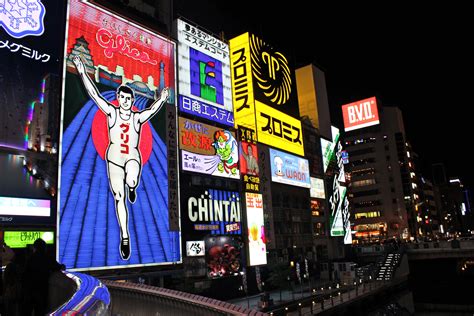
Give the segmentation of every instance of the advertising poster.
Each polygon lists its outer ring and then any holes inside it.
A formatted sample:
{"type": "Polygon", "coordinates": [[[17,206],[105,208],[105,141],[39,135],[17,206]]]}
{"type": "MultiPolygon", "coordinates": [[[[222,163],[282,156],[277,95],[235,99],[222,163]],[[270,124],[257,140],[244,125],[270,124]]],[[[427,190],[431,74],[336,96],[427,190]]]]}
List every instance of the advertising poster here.
{"type": "Polygon", "coordinates": [[[169,218],[169,188],[173,182],[169,181],[168,171],[175,166],[169,166],[167,142],[166,135],[174,132],[175,124],[166,124],[165,114],[169,107],[174,107],[175,75],[175,44],[162,36],[134,24],[88,2],[71,0],[65,63],[65,90],[61,171],[60,206],[58,218],[59,233],[59,261],[72,270],[118,268],[145,265],[169,264],[179,262],[181,258],[179,231],[171,230],[169,218]]]}
{"type": "Polygon", "coordinates": [[[270,154],[271,174],[272,181],[285,184],[307,188],[311,188],[309,171],[308,160],[270,148],[269,150],[270,154]]]}
{"type": "Polygon", "coordinates": [[[246,142],[240,142],[240,170],[243,175],[249,175],[258,177],[259,175],[258,159],[257,146],[258,145],[246,142]]]}
{"type": "Polygon", "coordinates": [[[246,208],[247,216],[248,238],[248,262],[250,266],[263,265],[267,263],[266,250],[266,244],[264,220],[262,194],[246,193],[246,208]]]}
{"type": "Polygon", "coordinates": [[[179,117],[179,143],[181,151],[181,161],[183,170],[201,173],[216,176],[236,179],[240,179],[238,144],[235,137],[235,133],[228,130],[212,126],[188,119],[179,117]]]}
{"type": "Polygon", "coordinates": [[[240,148],[240,171],[242,175],[242,179],[245,191],[259,193],[261,188],[260,181],[260,171],[259,164],[257,143],[256,136],[256,132],[252,130],[239,125],[237,130],[240,148]]]}
{"type": "Polygon", "coordinates": [[[362,100],[348,104],[342,106],[342,110],[345,132],[350,131],[379,124],[379,116],[377,106],[376,97],[372,97],[367,99],[362,100]]]}
{"type": "Polygon", "coordinates": [[[199,29],[185,21],[177,19],[178,41],[179,89],[178,105],[180,112],[186,113],[228,126],[234,126],[234,119],[232,103],[229,48],[227,44],[211,35],[199,29]]]}
{"type": "Polygon", "coordinates": [[[311,184],[310,193],[310,197],[313,198],[325,199],[325,197],[324,180],[319,178],[311,177],[310,180],[311,184]]]}
{"type": "Polygon", "coordinates": [[[206,253],[206,263],[208,270],[208,276],[212,278],[226,276],[230,276],[240,271],[241,267],[242,235],[242,225],[241,220],[242,216],[240,196],[238,192],[203,188],[199,187],[188,187],[181,192],[182,236],[183,240],[190,251],[187,257],[196,256],[196,252],[200,251],[204,244],[206,253]]]}
{"type": "Polygon", "coordinates": [[[208,278],[216,278],[241,275],[239,274],[242,269],[241,258],[242,244],[240,236],[215,236],[206,238],[206,261],[208,269],[208,278]]]}
{"type": "Polygon", "coordinates": [[[302,130],[301,121],[274,109],[260,102],[256,101],[256,111],[257,137],[259,142],[302,156],[304,155],[304,150],[302,130]]]}
{"type": "Polygon", "coordinates": [[[63,54],[64,32],[66,24],[66,1],[48,1],[30,0],[28,1],[0,1],[0,103],[1,107],[0,124],[0,173],[3,180],[0,184],[0,226],[10,227],[44,225],[53,226],[56,220],[59,131],[61,100],[61,74],[63,54]]]}

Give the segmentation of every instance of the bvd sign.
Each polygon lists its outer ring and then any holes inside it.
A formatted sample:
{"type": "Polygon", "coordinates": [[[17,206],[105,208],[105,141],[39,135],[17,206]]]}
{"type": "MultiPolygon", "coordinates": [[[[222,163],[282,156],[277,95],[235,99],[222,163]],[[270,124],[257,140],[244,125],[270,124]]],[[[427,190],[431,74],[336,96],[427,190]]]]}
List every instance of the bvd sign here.
{"type": "Polygon", "coordinates": [[[348,104],[342,106],[342,110],[344,122],[344,127],[346,132],[349,131],[366,127],[374,125],[379,124],[379,118],[376,99],[374,96],[370,98],[348,104]]]}

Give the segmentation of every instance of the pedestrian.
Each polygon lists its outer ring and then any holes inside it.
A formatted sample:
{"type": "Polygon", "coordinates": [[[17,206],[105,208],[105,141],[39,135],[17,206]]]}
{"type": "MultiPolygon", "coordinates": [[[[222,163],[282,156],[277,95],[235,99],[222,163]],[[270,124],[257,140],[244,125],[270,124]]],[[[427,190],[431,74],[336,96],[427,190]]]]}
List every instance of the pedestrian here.
{"type": "Polygon", "coordinates": [[[4,311],[6,315],[20,315],[20,310],[22,295],[22,275],[24,267],[24,258],[22,252],[14,253],[12,249],[11,254],[11,258],[8,263],[4,262],[3,264],[6,264],[3,277],[3,291],[4,307],[4,311]]]}
{"type": "Polygon", "coordinates": [[[43,315],[47,313],[48,299],[49,278],[52,272],[58,269],[59,265],[52,257],[48,256],[46,249],[46,242],[40,238],[39,238],[34,241],[32,255],[27,259],[23,276],[23,310],[22,315],[31,315],[34,310],[34,315],[43,315]]]}

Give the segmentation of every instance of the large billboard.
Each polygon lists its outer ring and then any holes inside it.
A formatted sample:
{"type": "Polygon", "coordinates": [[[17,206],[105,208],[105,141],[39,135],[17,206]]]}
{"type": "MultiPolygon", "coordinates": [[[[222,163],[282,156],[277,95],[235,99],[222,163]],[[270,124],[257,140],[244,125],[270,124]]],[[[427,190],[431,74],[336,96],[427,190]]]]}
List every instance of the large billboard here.
{"type": "Polygon", "coordinates": [[[304,155],[304,151],[302,130],[301,121],[276,110],[256,100],[256,111],[257,133],[258,141],[302,156],[304,155]]]}
{"type": "Polygon", "coordinates": [[[342,106],[342,110],[345,132],[358,129],[379,124],[380,123],[376,100],[375,96],[370,98],[366,99],[355,102],[350,103],[342,106]]]}
{"type": "Polygon", "coordinates": [[[252,193],[245,193],[246,197],[246,211],[247,217],[248,239],[248,262],[250,266],[263,265],[267,263],[266,250],[266,244],[264,220],[263,207],[263,201],[262,194],[252,193]]]}
{"type": "Polygon", "coordinates": [[[212,278],[233,275],[241,270],[242,232],[242,215],[240,197],[239,193],[235,191],[227,191],[193,186],[189,186],[181,191],[182,218],[181,216],[183,241],[187,244],[187,259],[192,256],[201,255],[204,244],[207,269],[207,275],[212,278]]]}
{"type": "Polygon", "coordinates": [[[66,20],[66,1],[47,1],[31,0],[29,1],[0,1],[0,100],[0,174],[2,178],[0,185],[0,226],[9,227],[43,225],[53,226],[56,221],[58,157],[61,92],[61,71],[63,55],[64,31],[66,20]]]}
{"type": "Polygon", "coordinates": [[[181,151],[181,162],[183,170],[206,174],[215,176],[238,179],[240,178],[238,145],[234,132],[224,129],[202,123],[190,119],[179,117],[179,144],[181,151]]]}
{"type": "Polygon", "coordinates": [[[297,97],[295,73],[290,59],[280,50],[272,46],[263,40],[252,34],[249,36],[252,64],[252,71],[254,87],[255,100],[270,106],[279,111],[297,118],[299,118],[299,109],[297,97]]]}
{"type": "Polygon", "coordinates": [[[207,33],[197,28],[185,21],[178,19],[177,24],[178,39],[179,89],[178,105],[181,112],[186,113],[229,126],[234,126],[234,118],[232,102],[229,48],[227,44],[207,33]]]}
{"type": "Polygon", "coordinates": [[[231,68],[233,83],[233,98],[234,104],[235,126],[243,126],[257,132],[258,141],[273,146],[301,155],[304,155],[301,131],[301,124],[299,120],[299,113],[294,72],[290,61],[284,54],[256,36],[248,33],[244,33],[230,40],[231,68]]]}
{"type": "Polygon", "coordinates": [[[270,155],[271,173],[272,181],[300,187],[309,188],[311,187],[308,160],[283,152],[269,148],[270,155]]]}
{"type": "Polygon", "coordinates": [[[64,111],[61,161],[62,165],[58,222],[59,237],[59,260],[70,269],[99,269],[176,263],[181,261],[180,239],[179,232],[171,230],[170,215],[171,201],[168,191],[176,189],[175,164],[176,158],[170,159],[170,152],[177,149],[167,147],[174,142],[166,137],[175,134],[176,120],[167,121],[167,111],[176,111],[174,103],[175,77],[175,44],[168,39],[87,2],[72,0],[70,4],[70,14],[66,46],[64,111]]]}

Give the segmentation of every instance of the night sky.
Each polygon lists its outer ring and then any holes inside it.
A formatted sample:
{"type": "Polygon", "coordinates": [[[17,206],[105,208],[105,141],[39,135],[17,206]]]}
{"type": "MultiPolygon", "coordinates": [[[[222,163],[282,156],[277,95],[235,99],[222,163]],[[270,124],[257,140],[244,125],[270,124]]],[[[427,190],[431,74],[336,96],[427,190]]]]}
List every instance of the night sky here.
{"type": "Polygon", "coordinates": [[[324,7],[314,2],[297,2],[300,6],[290,6],[291,2],[282,5],[278,2],[259,2],[259,8],[248,7],[258,2],[245,0],[237,2],[210,0],[188,1],[178,0],[173,3],[175,12],[215,34],[223,31],[227,40],[246,31],[254,33],[272,45],[284,51],[295,60],[297,67],[312,63],[325,71],[330,105],[332,123],[343,129],[340,105],[374,96],[385,106],[397,106],[402,110],[408,139],[422,161],[421,170],[424,176],[431,179],[431,163],[444,163],[448,177],[459,176],[466,185],[472,188],[474,176],[468,167],[467,151],[470,145],[472,120],[466,109],[472,104],[473,67],[472,30],[468,9],[459,5],[439,5],[431,3],[429,7],[416,7],[411,4],[389,7],[387,2],[374,5],[346,4],[338,3],[337,7],[324,7]],[[306,7],[311,3],[312,8],[306,7]]]}

